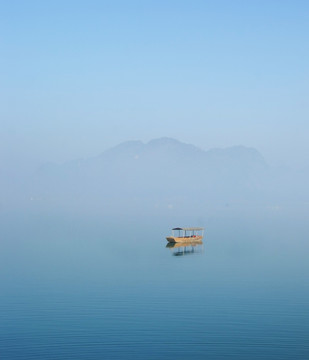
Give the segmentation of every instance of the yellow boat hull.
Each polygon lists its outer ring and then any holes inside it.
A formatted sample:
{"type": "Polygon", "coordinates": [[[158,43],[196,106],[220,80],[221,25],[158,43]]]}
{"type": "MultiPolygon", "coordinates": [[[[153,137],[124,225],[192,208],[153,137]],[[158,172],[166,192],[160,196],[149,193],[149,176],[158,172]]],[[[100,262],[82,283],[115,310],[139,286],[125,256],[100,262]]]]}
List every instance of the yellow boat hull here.
{"type": "Polygon", "coordinates": [[[174,249],[177,248],[181,248],[179,249],[186,247],[193,247],[204,244],[203,243],[202,239],[197,241],[192,242],[177,242],[179,243],[173,242],[169,242],[167,243],[166,248],[174,249]]]}
{"type": "Polygon", "coordinates": [[[176,237],[170,236],[166,237],[166,240],[171,243],[177,243],[200,242],[203,238],[203,236],[198,235],[196,236],[192,236],[180,237],[176,237]]]}

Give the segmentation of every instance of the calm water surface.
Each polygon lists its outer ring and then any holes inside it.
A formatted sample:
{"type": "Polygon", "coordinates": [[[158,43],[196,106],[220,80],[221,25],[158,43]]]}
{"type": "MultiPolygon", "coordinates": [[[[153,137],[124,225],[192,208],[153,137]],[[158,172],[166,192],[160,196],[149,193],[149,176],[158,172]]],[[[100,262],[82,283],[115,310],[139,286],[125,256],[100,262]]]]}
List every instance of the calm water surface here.
{"type": "Polygon", "coordinates": [[[308,241],[309,227],[303,218],[276,215],[258,217],[214,216],[205,220],[203,224],[182,219],[149,220],[108,219],[86,219],[55,216],[39,216],[1,215],[0,294],[0,359],[309,359],[309,332],[308,241]],[[166,248],[165,237],[173,226],[206,226],[206,235],[203,246],[184,256],[174,256],[175,250],[166,248]]]}

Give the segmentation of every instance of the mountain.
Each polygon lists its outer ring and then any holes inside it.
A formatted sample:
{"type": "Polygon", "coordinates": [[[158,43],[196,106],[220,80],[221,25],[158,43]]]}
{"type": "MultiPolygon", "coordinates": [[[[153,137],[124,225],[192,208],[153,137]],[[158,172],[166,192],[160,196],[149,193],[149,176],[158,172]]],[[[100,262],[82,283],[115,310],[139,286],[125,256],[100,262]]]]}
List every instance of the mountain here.
{"type": "Polygon", "coordinates": [[[96,209],[101,212],[134,211],[151,211],[157,209],[165,210],[191,208],[198,209],[217,204],[224,205],[234,203],[246,202],[258,199],[261,185],[267,169],[267,164],[259,152],[252,148],[237,146],[224,149],[215,149],[204,151],[193,145],[183,143],[174,139],[166,138],[152,140],[145,144],[140,141],[131,141],[125,142],[106,151],[98,156],[87,159],[71,161],[63,164],[46,164],[39,169],[32,182],[31,198],[52,206],[80,208],[87,209],[96,209]]]}
{"type": "Polygon", "coordinates": [[[105,176],[109,174],[111,170],[123,171],[122,169],[126,170],[128,176],[136,171],[141,171],[144,173],[147,167],[151,170],[175,169],[179,174],[184,166],[188,167],[185,172],[186,173],[194,166],[200,166],[199,172],[210,171],[216,170],[221,171],[225,170],[233,171],[237,170],[248,174],[254,170],[261,170],[267,167],[266,162],[258,151],[252,148],[248,148],[243,146],[237,146],[224,149],[213,149],[208,151],[204,151],[193,145],[183,143],[174,139],[166,138],[162,138],[153,140],[145,144],[140,141],[130,141],[122,143],[104,152],[99,156],[87,159],[80,159],[60,164],[46,164],[39,169],[43,172],[60,173],[82,171],[86,172],[99,171],[105,176]]]}

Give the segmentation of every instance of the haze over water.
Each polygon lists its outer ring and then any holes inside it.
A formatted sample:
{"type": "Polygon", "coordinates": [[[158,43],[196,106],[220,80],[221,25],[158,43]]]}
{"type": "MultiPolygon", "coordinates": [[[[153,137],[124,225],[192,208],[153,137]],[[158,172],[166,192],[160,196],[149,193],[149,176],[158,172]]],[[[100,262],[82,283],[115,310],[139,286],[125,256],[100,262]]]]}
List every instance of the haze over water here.
{"type": "Polygon", "coordinates": [[[309,329],[308,248],[308,224],[301,218],[290,219],[286,214],[250,217],[243,215],[220,214],[207,219],[203,252],[182,256],[173,256],[173,250],[166,248],[165,236],[169,234],[171,224],[175,219],[133,218],[103,219],[76,218],[53,216],[1,217],[1,304],[0,347],[2,359],[61,359],[65,358],[80,359],[160,359],[190,358],[201,359],[304,359],[309,356],[308,333],[309,329]]]}

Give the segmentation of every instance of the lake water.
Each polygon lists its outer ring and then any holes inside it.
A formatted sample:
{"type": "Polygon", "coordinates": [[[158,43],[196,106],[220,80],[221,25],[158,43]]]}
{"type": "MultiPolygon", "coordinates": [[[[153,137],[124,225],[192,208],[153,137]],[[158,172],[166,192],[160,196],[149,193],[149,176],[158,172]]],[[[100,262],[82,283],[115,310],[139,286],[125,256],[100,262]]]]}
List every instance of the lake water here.
{"type": "Polygon", "coordinates": [[[118,218],[102,219],[48,215],[1,215],[0,244],[0,359],[240,359],[309,359],[309,292],[308,279],[309,271],[308,252],[309,226],[304,218],[294,215],[270,213],[258,216],[212,215],[201,220],[173,218],[157,219],[118,218]],[[175,256],[175,250],[166,248],[166,237],[173,226],[206,226],[206,233],[203,246],[183,256],[175,256]]]}

